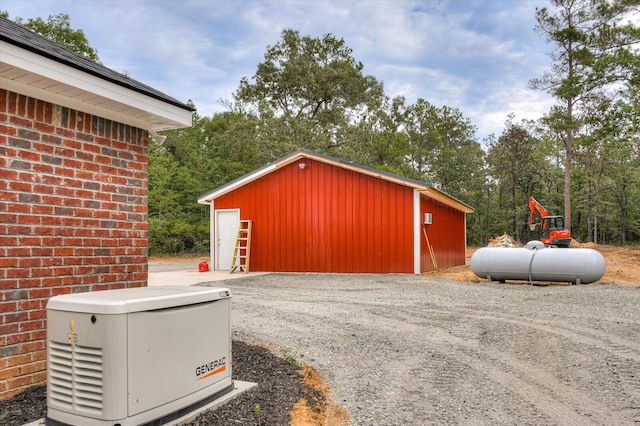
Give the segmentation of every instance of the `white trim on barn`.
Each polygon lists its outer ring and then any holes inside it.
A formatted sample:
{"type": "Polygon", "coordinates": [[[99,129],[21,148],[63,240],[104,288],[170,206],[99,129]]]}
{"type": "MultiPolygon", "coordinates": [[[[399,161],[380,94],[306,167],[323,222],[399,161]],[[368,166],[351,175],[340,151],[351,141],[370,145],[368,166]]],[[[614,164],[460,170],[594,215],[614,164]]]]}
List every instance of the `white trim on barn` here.
{"type": "Polygon", "coordinates": [[[215,228],[216,230],[216,218],[215,214],[216,210],[215,201],[211,199],[211,207],[209,210],[209,264],[212,271],[215,271],[216,260],[215,255],[214,245],[216,241],[215,228]]]}
{"type": "Polygon", "coordinates": [[[413,218],[414,244],[413,252],[414,254],[414,274],[421,274],[421,233],[422,223],[420,215],[420,191],[414,189],[414,196],[413,207],[414,211],[413,218]]]}
{"type": "Polygon", "coordinates": [[[276,164],[272,164],[262,168],[253,173],[244,176],[239,179],[228,184],[215,191],[208,193],[198,198],[198,203],[203,204],[209,204],[213,205],[213,201],[218,197],[234,190],[256,179],[269,173],[276,168],[276,164]]]}
{"type": "Polygon", "coordinates": [[[157,131],[191,126],[191,111],[116,84],[6,42],[0,40],[0,86],[4,89],[125,124],[147,130],[157,131]]]}
{"type": "MultiPolygon", "coordinates": [[[[464,244],[466,248],[467,242],[467,218],[465,214],[464,219],[464,244]]],[[[466,254],[465,255],[466,257],[466,254]]]]}
{"type": "Polygon", "coordinates": [[[425,196],[455,209],[460,210],[466,213],[473,213],[474,209],[459,201],[431,187],[420,191],[425,196]]]}

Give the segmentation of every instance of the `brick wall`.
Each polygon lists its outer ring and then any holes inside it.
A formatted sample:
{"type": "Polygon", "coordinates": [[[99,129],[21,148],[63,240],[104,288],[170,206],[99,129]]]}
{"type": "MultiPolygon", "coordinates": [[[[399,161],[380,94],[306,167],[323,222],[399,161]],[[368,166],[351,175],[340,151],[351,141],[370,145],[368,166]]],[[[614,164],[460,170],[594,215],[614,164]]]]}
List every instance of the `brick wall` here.
{"type": "Polygon", "coordinates": [[[119,288],[145,286],[147,278],[147,191],[148,133],[143,130],[0,89],[0,400],[8,398],[33,385],[45,383],[46,377],[46,320],[45,309],[48,298],[61,294],[119,288]]]}

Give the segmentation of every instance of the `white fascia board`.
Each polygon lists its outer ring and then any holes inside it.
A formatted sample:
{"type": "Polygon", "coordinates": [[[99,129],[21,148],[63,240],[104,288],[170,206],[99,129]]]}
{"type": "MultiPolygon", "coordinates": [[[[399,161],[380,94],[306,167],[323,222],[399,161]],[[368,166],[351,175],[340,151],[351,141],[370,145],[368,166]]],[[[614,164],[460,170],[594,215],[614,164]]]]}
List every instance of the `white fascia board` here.
{"type": "Polygon", "coordinates": [[[40,99],[116,121],[149,130],[162,130],[191,126],[191,111],[179,107],[143,94],[92,75],[8,43],[0,41],[0,66],[5,63],[12,66],[57,82],[74,87],[102,98],[106,100],[115,102],[129,108],[138,109],[158,118],[150,120],[141,120],[133,118],[128,114],[120,113],[86,102],[22,83],[5,79],[1,80],[3,86],[10,90],[20,89],[19,93],[24,93],[29,96],[36,95],[40,99]]]}
{"type": "Polygon", "coordinates": [[[473,213],[474,209],[451,197],[433,188],[430,188],[425,190],[419,191],[427,197],[439,202],[443,204],[465,213],[473,213]]]}
{"type": "Polygon", "coordinates": [[[198,198],[198,204],[208,204],[213,202],[217,198],[242,186],[271,172],[277,168],[276,164],[272,164],[247,175],[235,181],[234,181],[198,198]]]}

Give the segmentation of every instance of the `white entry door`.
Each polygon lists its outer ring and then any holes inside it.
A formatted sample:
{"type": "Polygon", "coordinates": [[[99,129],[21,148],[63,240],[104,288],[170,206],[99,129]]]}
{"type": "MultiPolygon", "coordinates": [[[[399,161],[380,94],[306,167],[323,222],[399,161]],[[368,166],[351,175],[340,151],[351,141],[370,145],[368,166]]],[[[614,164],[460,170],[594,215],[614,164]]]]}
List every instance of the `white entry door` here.
{"type": "Polygon", "coordinates": [[[216,212],[215,222],[216,248],[216,270],[230,270],[231,266],[234,248],[237,236],[240,218],[240,214],[239,210],[221,210],[216,212]]]}

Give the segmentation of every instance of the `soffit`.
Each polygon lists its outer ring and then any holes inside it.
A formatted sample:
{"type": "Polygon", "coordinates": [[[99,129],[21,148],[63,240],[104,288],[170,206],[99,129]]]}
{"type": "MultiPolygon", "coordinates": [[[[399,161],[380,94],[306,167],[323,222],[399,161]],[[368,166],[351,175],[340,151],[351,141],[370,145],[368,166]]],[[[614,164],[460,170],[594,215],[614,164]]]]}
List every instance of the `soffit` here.
{"type": "Polygon", "coordinates": [[[53,60],[4,41],[0,41],[0,87],[5,89],[126,124],[148,130],[155,131],[187,127],[191,125],[191,111],[184,106],[178,106],[84,72],[78,69],[53,60]]]}

